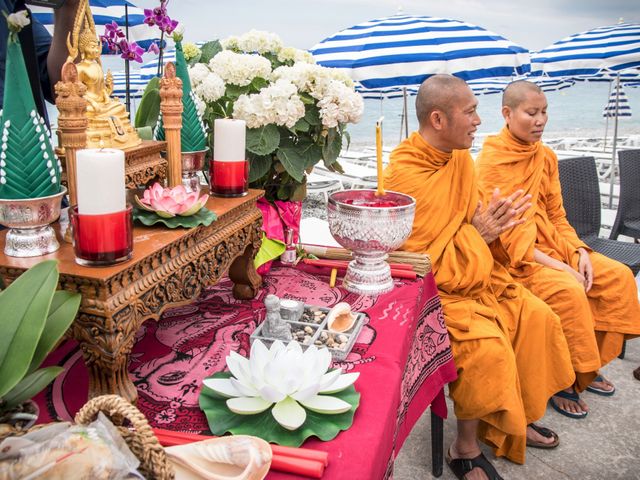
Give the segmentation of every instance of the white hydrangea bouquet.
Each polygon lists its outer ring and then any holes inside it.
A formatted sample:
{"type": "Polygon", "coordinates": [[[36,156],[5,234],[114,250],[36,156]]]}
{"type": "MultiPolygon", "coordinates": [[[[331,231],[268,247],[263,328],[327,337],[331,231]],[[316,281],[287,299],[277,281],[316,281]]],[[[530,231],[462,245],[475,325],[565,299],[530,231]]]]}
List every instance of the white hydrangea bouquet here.
{"type": "MultiPolygon", "coordinates": [[[[250,162],[250,183],[252,187],[265,189],[267,200],[302,200],[306,195],[306,176],[321,159],[329,170],[342,171],[337,159],[344,142],[348,143],[347,124],[358,122],[363,110],[362,96],[355,92],[353,82],[341,72],[317,65],[308,52],[285,46],[276,34],[253,30],[239,37],[230,37],[220,42],[209,42],[200,50],[194,45],[185,44],[184,52],[190,65],[189,73],[199,110],[211,133],[215,119],[228,117],[245,120],[247,124],[247,149],[250,162]]],[[[213,135],[209,135],[210,151],[213,151],[213,135]]]]}

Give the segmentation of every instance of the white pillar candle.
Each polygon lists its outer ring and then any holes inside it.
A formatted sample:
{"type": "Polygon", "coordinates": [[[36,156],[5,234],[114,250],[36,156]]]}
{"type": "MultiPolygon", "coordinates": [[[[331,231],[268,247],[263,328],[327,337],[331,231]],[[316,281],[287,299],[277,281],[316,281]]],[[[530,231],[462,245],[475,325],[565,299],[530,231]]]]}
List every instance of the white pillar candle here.
{"type": "Polygon", "coordinates": [[[242,120],[228,119],[216,119],[214,123],[214,154],[213,159],[216,161],[242,161],[246,159],[246,122],[242,120]]]}
{"type": "Polygon", "coordinates": [[[121,149],[85,149],[76,151],[76,175],[78,214],[93,215],[113,213],[125,210],[126,206],[125,175],[125,156],[121,149]]]}

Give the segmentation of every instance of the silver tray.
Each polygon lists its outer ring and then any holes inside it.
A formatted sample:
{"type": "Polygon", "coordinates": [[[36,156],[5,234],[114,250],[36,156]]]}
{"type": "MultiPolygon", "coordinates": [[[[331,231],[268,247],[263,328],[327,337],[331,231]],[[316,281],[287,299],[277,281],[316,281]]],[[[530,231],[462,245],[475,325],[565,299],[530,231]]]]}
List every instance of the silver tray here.
{"type": "MultiPolygon", "coordinates": [[[[366,314],[362,312],[352,312],[357,316],[353,326],[345,332],[339,333],[329,330],[327,326],[327,314],[330,309],[328,308],[304,304],[303,316],[301,317],[300,321],[286,321],[291,327],[293,336],[293,340],[298,342],[304,351],[310,345],[314,344],[319,348],[323,347],[328,348],[334,360],[344,360],[351,351],[364,322],[366,314]],[[346,342],[336,346],[330,347],[326,345],[329,338],[335,339],[343,334],[346,338],[346,342]],[[312,333],[305,333],[311,338],[298,338],[295,332],[307,328],[311,329],[312,333]],[[314,312],[321,312],[323,318],[318,318],[314,312]],[[326,335],[326,341],[321,340],[325,333],[326,335]],[[321,342],[319,345],[315,342],[321,342]]],[[[269,337],[262,336],[263,323],[262,322],[250,336],[251,345],[256,339],[260,339],[268,348],[276,339],[269,337]]]]}

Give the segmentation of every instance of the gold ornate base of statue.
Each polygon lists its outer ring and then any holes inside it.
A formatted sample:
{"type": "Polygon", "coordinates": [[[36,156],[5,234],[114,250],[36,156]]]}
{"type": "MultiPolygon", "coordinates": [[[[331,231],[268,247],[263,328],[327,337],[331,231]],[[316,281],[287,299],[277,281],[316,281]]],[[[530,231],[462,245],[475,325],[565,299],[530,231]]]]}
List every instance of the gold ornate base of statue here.
{"type": "Polygon", "coordinates": [[[87,103],[86,114],[88,121],[86,133],[86,146],[90,148],[112,148],[125,149],[139,145],[141,140],[132,126],[129,119],[129,115],[124,105],[118,100],[111,97],[113,90],[113,80],[110,70],[105,77],[100,58],[102,47],[96,33],[94,21],[89,7],[88,0],[80,0],[74,23],[73,31],[67,41],[69,56],[67,61],[76,63],[78,80],[87,87],[83,97],[87,103]]]}

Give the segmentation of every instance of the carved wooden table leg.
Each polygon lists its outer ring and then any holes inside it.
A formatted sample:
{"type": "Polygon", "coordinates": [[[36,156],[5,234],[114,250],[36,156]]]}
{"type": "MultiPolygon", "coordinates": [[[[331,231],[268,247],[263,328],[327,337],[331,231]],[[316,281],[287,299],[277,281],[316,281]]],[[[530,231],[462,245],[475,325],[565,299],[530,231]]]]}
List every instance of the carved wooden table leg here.
{"type": "Polygon", "coordinates": [[[234,284],[232,292],[235,299],[247,300],[255,298],[262,282],[262,278],[257,272],[254,265],[254,258],[261,245],[261,232],[260,227],[262,223],[262,217],[253,224],[252,232],[253,240],[245,249],[242,255],[236,258],[229,268],[229,277],[234,284]]]}
{"type": "Polygon", "coordinates": [[[89,399],[108,393],[118,394],[135,405],[138,397],[137,391],[129,377],[127,368],[137,329],[138,323],[133,317],[135,313],[133,308],[128,307],[110,317],[105,317],[83,313],[78,316],[72,328],[74,338],[79,342],[83,357],[89,373],[89,399]]]}

